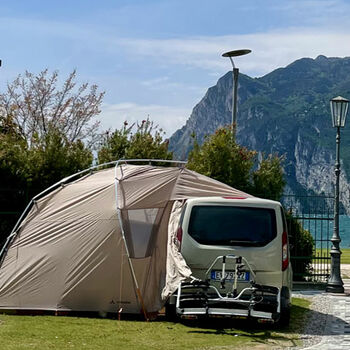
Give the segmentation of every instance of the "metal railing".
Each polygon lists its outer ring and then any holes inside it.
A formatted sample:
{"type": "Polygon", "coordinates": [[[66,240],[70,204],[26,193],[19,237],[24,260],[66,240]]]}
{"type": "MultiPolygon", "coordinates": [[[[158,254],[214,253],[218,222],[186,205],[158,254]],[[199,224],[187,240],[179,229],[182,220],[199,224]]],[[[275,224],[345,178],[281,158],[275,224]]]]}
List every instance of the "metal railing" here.
{"type": "MultiPolygon", "coordinates": [[[[294,281],[300,281],[316,283],[326,283],[330,273],[330,254],[331,244],[330,239],[332,235],[334,214],[333,211],[334,196],[298,196],[286,195],[282,197],[282,202],[287,212],[301,225],[302,229],[308,231],[301,234],[303,238],[293,237],[294,232],[290,232],[292,244],[291,251],[291,259],[293,267],[293,277],[294,281]],[[311,254],[305,254],[305,244],[310,244],[310,235],[312,238],[311,244],[313,245],[311,254]]],[[[289,231],[293,231],[293,227],[289,227],[289,231]]],[[[289,226],[293,225],[291,222],[289,226]]]]}

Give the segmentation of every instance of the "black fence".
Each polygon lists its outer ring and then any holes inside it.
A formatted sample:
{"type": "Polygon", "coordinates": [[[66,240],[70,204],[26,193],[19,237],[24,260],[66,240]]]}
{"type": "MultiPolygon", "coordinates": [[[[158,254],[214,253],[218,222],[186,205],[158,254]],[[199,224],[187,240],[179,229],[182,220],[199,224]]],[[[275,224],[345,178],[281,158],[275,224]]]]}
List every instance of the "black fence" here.
{"type": "Polygon", "coordinates": [[[293,268],[293,277],[295,281],[301,281],[317,283],[326,283],[329,276],[330,270],[330,261],[331,237],[333,233],[333,225],[334,213],[333,209],[334,203],[334,197],[330,196],[290,196],[286,195],[282,197],[282,202],[285,208],[302,226],[306,230],[310,233],[313,239],[313,247],[311,255],[305,255],[304,242],[301,240],[294,240],[292,250],[293,254],[291,257],[293,268]]]}
{"type": "MultiPolygon", "coordinates": [[[[313,247],[311,255],[304,255],[301,242],[297,240],[293,242],[293,254],[291,258],[293,265],[294,275],[294,279],[299,281],[314,282],[326,282],[330,272],[330,254],[331,244],[330,239],[332,235],[333,225],[333,210],[334,198],[330,196],[301,196],[283,195],[282,202],[287,212],[291,213],[294,218],[312,235],[313,241],[313,247]]],[[[31,198],[36,194],[36,191],[24,191],[21,189],[0,188],[0,249],[31,198]]]]}

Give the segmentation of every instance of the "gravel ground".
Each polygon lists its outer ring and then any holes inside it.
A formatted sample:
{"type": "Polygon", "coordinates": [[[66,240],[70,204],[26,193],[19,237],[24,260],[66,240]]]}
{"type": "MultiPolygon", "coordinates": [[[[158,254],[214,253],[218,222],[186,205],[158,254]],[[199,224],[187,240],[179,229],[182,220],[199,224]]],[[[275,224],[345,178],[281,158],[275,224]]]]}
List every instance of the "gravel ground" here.
{"type": "MultiPolygon", "coordinates": [[[[307,348],[320,342],[325,334],[325,329],[326,325],[327,317],[331,310],[332,306],[332,300],[327,293],[323,292],[307,291],[302,291],[300,292],[294,292],[293,296],[307,299],[311,301],[310,309],[311,311],[308,316],[305,325],[304,329],[300,332],[300,337],[303,341],[304,345],[298,349],[307,348]]],[[[342,264],[341,267],[342,276],[345,288],[347,293],[350,293],[350,264],[342,264]]]]}
{"type": "Polygon", "coordinates": [[[304,329],[300,332],[300,337],[303,341],[303,346],[298,349],[305,348],[311,346],[320,342],[324,334],[326,323],[327,317],[332,305],[330,299],[325,293],[303,292],[297,292],[292,295],[300,298],[305,298],[311,301],[310,310],[312,311],[308,314],[304,329]]]}

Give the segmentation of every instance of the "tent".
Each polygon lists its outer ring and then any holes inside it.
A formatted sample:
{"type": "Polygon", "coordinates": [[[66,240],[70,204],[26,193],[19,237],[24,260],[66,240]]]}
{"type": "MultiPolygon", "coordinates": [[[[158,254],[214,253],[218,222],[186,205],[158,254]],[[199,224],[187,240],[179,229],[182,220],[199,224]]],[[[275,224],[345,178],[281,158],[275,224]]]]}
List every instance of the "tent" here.
{"type": "Polygon", "coordinates": [[[33,310],[117,312],[122,309],[126,313],[155,312],[161,309],[169,295],[175,291],[179,281],[190,276],[191,272],[171,239],[175,233],[182,205],[189,198],[207,196],[231,196],[245,197],[249,195],[185,168],[183,164],[165,167],[146,165],[133,165],[118,162],[115,167],[99,170],[92,168],[61,181],[34,198],[10,235],[1,253],[0,268],[0,309],[33,310]]]}

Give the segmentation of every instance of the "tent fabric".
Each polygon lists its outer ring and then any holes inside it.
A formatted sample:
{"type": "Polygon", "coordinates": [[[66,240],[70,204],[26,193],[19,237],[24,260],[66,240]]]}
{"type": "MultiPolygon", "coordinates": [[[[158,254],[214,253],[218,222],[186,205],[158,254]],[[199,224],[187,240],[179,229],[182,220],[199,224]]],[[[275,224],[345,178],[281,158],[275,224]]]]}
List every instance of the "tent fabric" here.
{"type": "Polygon", "coordinates": [[[173,205],[171,214],[169,219],[168,230],[167,256],[166,269],[166,277],[165,286],[162,291],[162,299],[165,300],[176,290],[180,282],[190,278],[192,273],[190,268],[187,265],[180,252],[176,243],[176,234],[179,224],[181,213],[185,203],[184,199],[183,201],[175,201],[173,205]]]}
{"type": "Polygon", "coordinates": [[[135,285],[128,259],[128,253],[147,312],[157,312],[164,304],[166,298],[175,291],[179,281],[190,275],[190,270],[172,242],[182,205],[189,198],[207,196],[224,196],[249,197],[249,195],[185,168],[169,167],[156,167],[148,165],[122,165],[115,169],[106,169],[85,176],[75,181],[60,187],[36,201],[28,214],[23,220],[3,259],[0,269],[0,309],[61,310],[115,312],[122,308],[124,313],[140,313],[140,302],[136,294],[135,285]]]}

